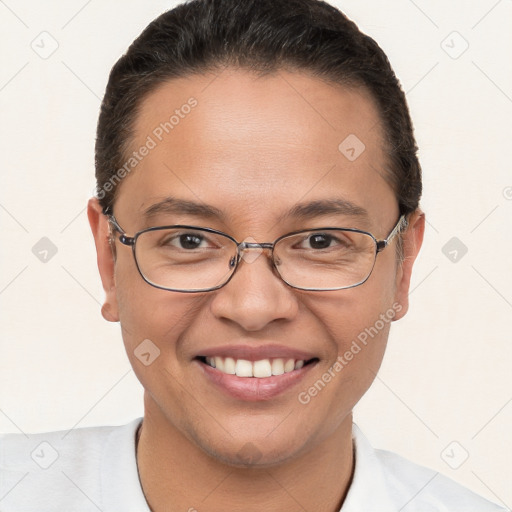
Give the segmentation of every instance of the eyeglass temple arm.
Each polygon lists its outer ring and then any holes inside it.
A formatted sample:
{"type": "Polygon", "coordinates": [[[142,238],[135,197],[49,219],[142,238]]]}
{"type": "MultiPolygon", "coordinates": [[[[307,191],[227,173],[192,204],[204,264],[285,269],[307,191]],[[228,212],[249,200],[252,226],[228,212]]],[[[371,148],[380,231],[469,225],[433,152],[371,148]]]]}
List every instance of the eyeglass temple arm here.
{"type": "Polygon", "coordinates": [[[107,208],[102,211],[107,217],[110,224],[119,234],[119,241],[123,244],[129,246],[135,245],[134,244],[135,239],[132,237],[128,237],[118,223],[113,214],[109,213],[110,208],[107,208]]]}
{"type": "Polygon", "coordinates": [[[383,250],[401,230],[407,228],[408,224],[407,219],[405,215],[401,215],[397,223],[393,229],[389,234],[386,239],[377,241],[377,253],[383,250]]]}

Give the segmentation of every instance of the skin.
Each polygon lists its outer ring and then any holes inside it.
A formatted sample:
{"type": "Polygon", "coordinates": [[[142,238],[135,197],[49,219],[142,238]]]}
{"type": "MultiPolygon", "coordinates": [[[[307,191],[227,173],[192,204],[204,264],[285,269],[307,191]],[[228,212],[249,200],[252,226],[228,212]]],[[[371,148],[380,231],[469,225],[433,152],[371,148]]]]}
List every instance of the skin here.
{"type": "MultiPolygon", "coordinates": [[[[411,269],[423,239],[424,217],[420,211],[412,213],[404,236],[404,263],[397,261],[396,240],[378,256],[372,275],[364,285],[340,291],[309,292],[293,289],[280,280],[264,253],[250,263],[242,262],[231,281],[223,288],[209,293],[187,294],[160,290],[145,283],[136,269],[131,249],[115,241],[115,258],[108,243],[109,225],[96,199],[89,200],[88,213],[97,248],[98,264],[106,296],[103,314],[109,321],[120,321],[126,352],[144,389],[145,414],[137,455],[140,478],[148,502],[153,511],[303,511],[333,512],[339,510],[349,486],[353,468],[353,453],[351,439],[352,409],[371,384],[383,358],[389,330],[389,323],[306,406],[298,401],[298,394],[313,385],[349,348],[353,340],[395,304],[401,308],[394,320],[406,314],[411,269]],[[269,401],[249,402],[226,396],[208,382],[194,359],[204,348],[232,343],[254,345],[272,342],[313,352],[319,360],[300,383],[269,401]],[[161,352],[150,366],[144,366],[133,353],[143,339],[150,339],[161,352]],[[241,465],[240,452],[244,446],[258,453],[253,463],[241,465]]],[[[327,84],[303,72],[283,71],[259,78],[249,72],[227,68],[215,77],[209,74],[176,79],[164,84],[146,98],[136,122],[133,149],[140,147],[155,128],[193,95],[199,103],[138,165],[119,185],[113,213],[129,236],[150,225],[189,224],[219,229],[241,241],[249,237],[261,242],[271,242],[279,236],[297,229],[331,226],[361,228],[385,239],[399,218],[397,198],[384,175],[387,163],[379,117],[371,97],[362,89],[352,90],[327,84]],[[299,202],[343,197],[368,211],[367,217],[331,214],[305,220],[290,218],[277,220],[299,202]],[[142,211],[168,196],[209,204],[222,211],[222,218],[207,218],[182,214],[158,214],[144,221],[142,211]],[[349,134],[356,134],[367,148],[351,163],[337,148],[349,134]]]]}

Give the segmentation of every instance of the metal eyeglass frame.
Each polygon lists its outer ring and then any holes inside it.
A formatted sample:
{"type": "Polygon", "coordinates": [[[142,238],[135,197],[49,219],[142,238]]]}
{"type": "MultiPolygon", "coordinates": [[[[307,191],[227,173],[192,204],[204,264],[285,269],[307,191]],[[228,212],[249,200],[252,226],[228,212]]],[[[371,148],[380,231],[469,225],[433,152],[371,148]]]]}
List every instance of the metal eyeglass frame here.
{"type": "Polygon", "coordinates": [[[175,225],[152,227],[144,229],[136,233],[131,237],[123,230],[109,208],[105,208],[103,212],[107,217],[109,222],[119,234],[119,240],[123,245],[131,246],[136,266],[143,280],[153,287],[164,290],[186,293],[199,293],[213,291],[224,287],[233,277],[239,265],[244,250],[251,249],[267,249],[271,251],[270,256],[273,266],[281,280],[290,287],[305,291],[333,291],[352,288],[364,284],[369,278],[373,271],[378,253],[385,249],[400,231],[408,226],[406,215],[401,215],[394,227],[385,239],[378,239],[372,234],[363,230],[352,228],[324,227],[294,231],[281,236],[271,243],[238,242],[235,238],[221,231],[209,228],[187,225],[175,225]],[[237,248],[237,256],[230,261],[230,266],[234,268],[227,280],[223,283],[214,287],[203,289],[182,290],[161,286],[150,281],[143,273],[137,260],[135,248],[138,237],[145,232],[170,229],[174,228],[198,230],[223,236],[234,242],[237,248]],[[274,246],[282,239],[305,232],[317,231],[334,230],[361,233],[371,237],[375,243],[375,258],[371,269],[365,279],[353,285],[333,288],[306,288],[295,286],[289,283],[281,276],[274,259],[274,246]]]}

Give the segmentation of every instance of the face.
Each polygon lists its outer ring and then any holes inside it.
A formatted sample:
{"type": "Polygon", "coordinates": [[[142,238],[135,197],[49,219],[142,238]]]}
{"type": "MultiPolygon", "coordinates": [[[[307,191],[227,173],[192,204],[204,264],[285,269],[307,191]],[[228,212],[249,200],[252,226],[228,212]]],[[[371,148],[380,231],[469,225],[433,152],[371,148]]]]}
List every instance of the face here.
{"type": "MultiPolygon", "coordinates": [[[[106,294],[105,317],[121,323],[125,347],[136,374],[145,389],[146,414],[219,460],[238,465],[249,451],[258,452],[257,464],[275,464],[298,456],[321,445],[342,429],[350,428],[352,408],[369,387],[382,361],[391,320],[400,318],[406,312],[410,270],[422,239],[422,214],[413,215],[404,238],[405,263],[398,264],[395,240],[378,256],[371,276],[362,286],[336,291],[301,291],[290,287],[279,278],[265,251],[255,258],[243,259],[228,285],[214,291],[189,294],[158,289],[146,283],[137,270],[131,249],[116,241],[115,263],[107,243],[108,222],[93,199],[88,207],[98,250],[98,261],[106,294]],[[206,364],[205,356],[257,361],[261,368],[278,368],[289,359],[306,362],[303,367],[267,378],[233,376],[206,364]],[[142,340],[151,340],[150,353],[159,355],[147,366],[136,355],[142,340]]],[[[371,97],[362,91],[332,86],[304,73],[285,72],[258,78],[246,71],[227,69],[217,76],[203,75],[169,81],[150,94],[144,101],[136,122],[132,151],[148,143],[148,135],[155,144],[119,186],[113,213],[128,236],[148,227],[180,224],[208,227],[228,233],[239,241],[271,242],[283,234],[302,229],[329,227],[358,228],[373,233],[377,239],[385,239],[399,218],[398,202],[386,178],[387,163],[379,117],[371,97]],[[300,216],[290,214],[296,206],[335,200],[358,208],[327,209],[305,208],[300,216]],[[340,151],[339,145],[352,133],[365,145],[355,147],[355,153],[340,151]],[[197,203],[195,208],[178,208],[169,198],[197,203]],[[178,109],[172,128],[161,128],[178,109]]]]}

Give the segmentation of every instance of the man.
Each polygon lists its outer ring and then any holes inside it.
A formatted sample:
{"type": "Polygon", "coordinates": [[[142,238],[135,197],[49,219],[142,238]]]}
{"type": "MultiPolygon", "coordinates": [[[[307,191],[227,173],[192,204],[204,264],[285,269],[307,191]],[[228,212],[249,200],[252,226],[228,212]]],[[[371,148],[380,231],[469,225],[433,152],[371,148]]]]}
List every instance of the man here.
{"type": "Polygon", "coordinates": [[[97,197],[89,201],[88,214],[97,249],[98,265],[107,298],[101,312],[107,320],[120,323],[127,354],[144,389],[145,416],[121,427],[84,428],[29,437],[8,434],[1,442],[2,485],[13,489],[1,504],[3,511],[61,510],[196,511],[492,511],[503,510],[441,475],[387,452],[373,450],[352,420],[352,409],[373,382],[384,354],[391,322],[406,315],[412,266],[422,243],[425,219],[419,208],[421,177],[410,119],[403,93],[382,49],[335,8],[315,0],[195,0],[169,11],[150,24],[112,70],[100,113],[96,150],[97,197]],[[41,450],[57,450],[59,459],[44,471],[33,473],[24,455],[43,443],[41,450]]]}

